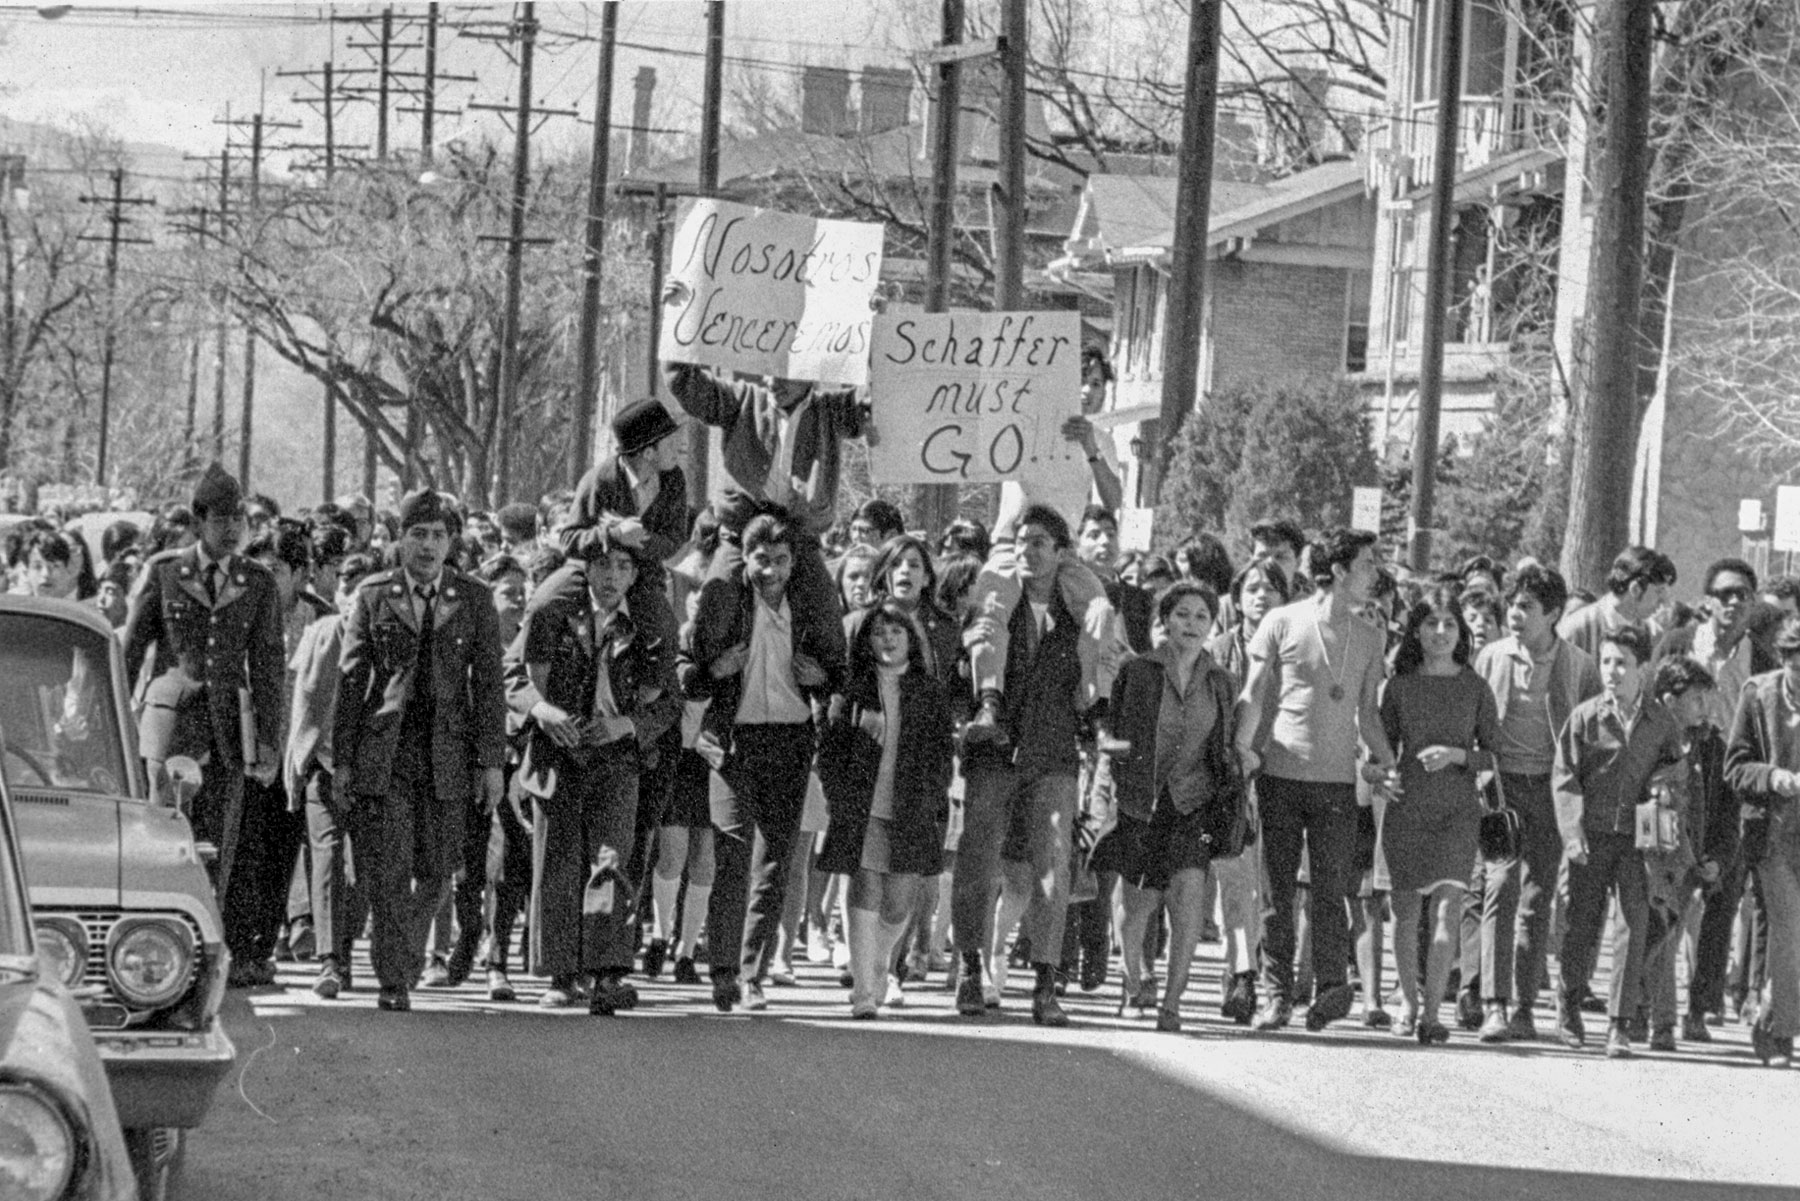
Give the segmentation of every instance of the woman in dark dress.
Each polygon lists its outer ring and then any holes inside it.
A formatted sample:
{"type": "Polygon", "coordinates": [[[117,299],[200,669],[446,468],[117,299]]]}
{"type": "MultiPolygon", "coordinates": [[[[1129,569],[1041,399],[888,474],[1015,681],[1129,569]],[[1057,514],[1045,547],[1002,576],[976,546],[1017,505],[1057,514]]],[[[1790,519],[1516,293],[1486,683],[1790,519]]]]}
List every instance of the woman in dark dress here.
{"type": "Polygon", "coordinates": [[[1401,788],[1386,810],[1382,839],[1390,874],[1397,965],[1404,1001],[1396,1032],[1428,1044],[1447,1040],[1449,1032],[1436,1018],[1457,946],[1461,901],[1476,854],[1481,809],[1476,774],[1491,769],[1500,734],[1497,705],[1486,682],[1470,666],[1472,636],[1455,588],[1441,585],[1412,608],[1380,709],[1384,728],[1398,758],[1401,788]],[[1423,982],[1412,950],[1418,947],[1421,919],[1432,929],[1423,982]]]}
{"type": "Polygon", "coordinates": [[[830,818],[819,870],[849,875],[848,930],[852,977],[852,1017],[873,1018],[888,989],[889,964],[914,910],[923,879],[941,871],[953,750],[950,713],[944,690],[925,668],[924,648],[907,611],[892,600],[882,600],[866,611],[851,643],[846,693],[833,698],[818,752],[818,771],[829,806],[830,818]]]}

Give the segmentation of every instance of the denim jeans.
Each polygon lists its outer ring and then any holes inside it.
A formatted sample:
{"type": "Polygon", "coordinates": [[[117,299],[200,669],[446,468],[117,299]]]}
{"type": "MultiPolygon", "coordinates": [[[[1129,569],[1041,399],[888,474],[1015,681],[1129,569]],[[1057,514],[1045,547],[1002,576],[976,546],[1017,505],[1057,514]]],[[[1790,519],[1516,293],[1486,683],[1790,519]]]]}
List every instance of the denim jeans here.
{"type": "Polygon", "coordinates": [[[1357,828],[1355,785],[1298,781],[1263,775],[1256,786],[1262,821],[1261,843],[1268,884],[1264,897],[1264,928],[1261,956],[1262,983],[1270,997],[1292,998],[1295,972],[1295,898],[1302,851],[1306,850],[1310,873],[1307,914],[1311,933],[1311,956],[1318,992],[1343,983],[1349,959],[1349,934],[1345,901],[1357,876],[1354,868],[1357,828]]]}
{"type": "Polygon", "coordinates": [[[1072,824],[1079,795],[1075,773],[1023,774],[1009,767],[978,767],[967,777],[963,828],[952,885],[952,911],[957,949],[963,952],[985,952],[991,940],[998,894],[1001,853],[1015,809],[1022,807],[1027,831],[1027,855],[1033,886],[1032,895],[1020,929],[1029,938],[1035,961],[1054,963],[1061,954],[1068,908],[1072,824]]]}

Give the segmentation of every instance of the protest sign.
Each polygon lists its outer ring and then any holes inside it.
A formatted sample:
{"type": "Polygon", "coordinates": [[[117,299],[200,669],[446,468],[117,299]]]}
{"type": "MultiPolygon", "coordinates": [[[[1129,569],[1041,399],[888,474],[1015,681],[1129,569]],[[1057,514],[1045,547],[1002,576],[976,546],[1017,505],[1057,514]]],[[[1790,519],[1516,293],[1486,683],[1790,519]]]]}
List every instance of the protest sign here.
{"type": "Polygon", "coordinates": [[[881,272],[883,226],[876,224],[810,218],[700,197],[683,203],[666,276],[673,285],[665,294],[658,353],[662,359],[761,375],[853,385],[866,384],[872,316],[870,301],[881,272]]]}
{"type": "Polygon", "coordinates": [[[876,316],[870,372],[872,414],[878,437],[870,452],[871,479],[881,483],[982,483],[1052,479],[1070,472],[1088,473],[1080,446],[1060,435],[1063,421],[1080,413],[1080,315],[1071,311],[986,313],[965,311],[939,314],[905,313],[876,316]]]}

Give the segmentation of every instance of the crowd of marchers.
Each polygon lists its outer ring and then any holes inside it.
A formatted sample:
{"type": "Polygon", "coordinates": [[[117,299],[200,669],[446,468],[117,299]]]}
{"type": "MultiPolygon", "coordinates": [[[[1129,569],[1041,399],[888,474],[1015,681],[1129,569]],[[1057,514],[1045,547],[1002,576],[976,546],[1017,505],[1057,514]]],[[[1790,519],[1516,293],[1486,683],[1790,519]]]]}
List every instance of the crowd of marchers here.
{"type": "Polygon", "coordinates": [[[1620,552],[1596,598],[1540,563],[1475,560],[1430,578],[1393,566],[1371,532],[1303,529],[1272,515],[1238,551],[1196,531],[1170,556],[1119,553],[1120,482],[1110,440],[1092,425],[1112,372],[1094,351],[1083,359],[1083,414],[1063,426],[1090,469],[1049,485],[1004,486],[997,521],[912,532],[889,502],[839,509],[843,444],[877,434],[856,390],[733,381],[691,364],[665,367],[671,406],[640,400],[612,421],[616,451],[567,492],[486,512],[426,489],[381,512],[357,496],[289,516],[215,466],[146,530],[120,522],[97,549],[51,519],[13,527],[6,548],[13,589],[102,607],[118,629],[144,757],[160,795],[173,796],[172,759],[202,766],[189,817],[214,861],[235,987],[272,987],[277,959],[316,961],[315,993],[406,1011],[415,992],[484,977],[489,999],[619,1014],[639,1004],[634,975],[705,989],[719,1011],[765,1009],[802,954],[840,967],[851,1017],[875,1018],[937,973],[970,1020],[1004,1010],[1010,965],[1028,967],[1031,1019],[1062,1027],[1068,990],[1116,989],[1118,1011],[1174,1033],[1197,1017],[1189,976],[1202,940],[1222,942],[1221,1019],[1267,1031],[1352,1020],[1430,1045],[1460,1025],[1484,1044],[1552,1038],[1617,1057],[1706,1041],[1731,1010],[1763,1063],[1790,1063],[1800,1003],[1800,580],[1761,581],[1749,562],[1721,556],[1683,604],[1671,560],[1645,546],[1620,552]],[[679,462],[684,416],[716,428],[730,488],[696,512],[679,462]],[[366,937],[374,981],[354,978],[352,945],[366,937]],[[1604,997],[1591,988],[1609,938],[1604,997]]]}

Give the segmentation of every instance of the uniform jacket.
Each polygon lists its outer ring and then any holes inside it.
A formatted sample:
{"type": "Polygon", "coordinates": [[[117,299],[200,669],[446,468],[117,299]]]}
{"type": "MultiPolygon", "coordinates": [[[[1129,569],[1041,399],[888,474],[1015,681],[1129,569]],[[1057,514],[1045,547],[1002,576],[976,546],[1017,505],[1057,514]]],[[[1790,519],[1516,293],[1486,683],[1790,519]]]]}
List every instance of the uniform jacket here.
{"type": "Polygon", "coordinates": [[[141,729],[146,757],[210,750],[217,759],[240,769],[244,763],[239,691],[248,690],[259,743],[276,746],[283,723],[283,631],[275,580],[267,570],[246,556],[232,555],[216,603],[208,598],[197,545],[153,557],[145,567],[143,584],[134,594],[125,629],[124,649],[127,674],[144,693],[146,726],[153,725],[157,708],[193,738],[186,746],[141,729]],[[153,672],[147,682],[137,680],[152,647],[155,651],[153,672]]]}
{"type": "MultiPolygon", "coordinates": [[[[357,795],[382,795],[388,791],[405,709],[412,697],[420,634],[409,583],[403,569],[396,568],[366,577],[343,625],[339,683],[331,735],[336,770],[350,772],[357,795]]],[[[506,704],[502,679],[498,624],[489,589],[477,580],[446,565],[435,605],[432,639],[434,703],[431,744],[433,785],[439,801],[465,801],[471,798],[476,771],[503,767],[506,704]]]]}
{"type": "Polygon", "coordinates": [[[575,492],[573,521],[564,528],[561,539],[564,552],[570,551],[575,531],[598,524],[603,513],[638,518],[648,534],[642,557],[659,565],[673,556],[688,539],[693,515],[688,506],[685,473],[678,467],[660,473],[658,494],[645,513],[638,512],[636,497],[618,456],[600,462],[582,477],[575,492]]]}
{"type": "MultiPolygon", "coordinates": [[[[933,874],[941,870],[948,814],[953,752],[950,709],[941,683],[926,673],[910,669],[899,677],[899,740],[889,830],[891,872],[933,874]]],[[[817,759],[820,781],[829,805],[830,820],[819,870],[846,873],[858,870],[882,754],[882,742],[859,726],[863,712],[881,712],[878,685],[871,675],[844,694],[832,697],[817,759]]]]}
{"type": "MultiPolygon", "coordinates": [[[[728,650],[751,639],[757,597],[740,564],[726,577],[708,580],[702,588],[699,606],[678,660],[680,688],[687,699],[711,701],[704,716],[696,748],[718,770],[730,754],[736,712],[741,700],[743,671],[715,680],[710,667],[728,650]]],[[[793,653],[806,655],[818,663],[827,678],[823,688],[800,688],[801,695],[820,706],[841,689],[845,669],[841,618],[831,613],[817,614],[789,598],[793,653]]]]}
{"type": "Polygon", "coordinates": [[[597,646],[593,609],[582,563],[570,563],[557,570],[536,590],[526,608],[520,631],[505,656],[506,699],[512,712],[526,722],[524,754],[518,777],[527,794],[544,798],[554,794],[560,773],[579,769],[583,750],[559,748],[529,715],[533,707],[542,700],[585,722],[595,708],[600,654],[604,648],[610,690],[620,715],[635,721],[639,753],[649,757],[656,743],[680,715],[681,701],[676,688],[673,652],[646,625],[628,624],[629,636],[597,646]],[[549,664],[543,693],[532,684],[528,667],[531,663],[549,664]]]}

